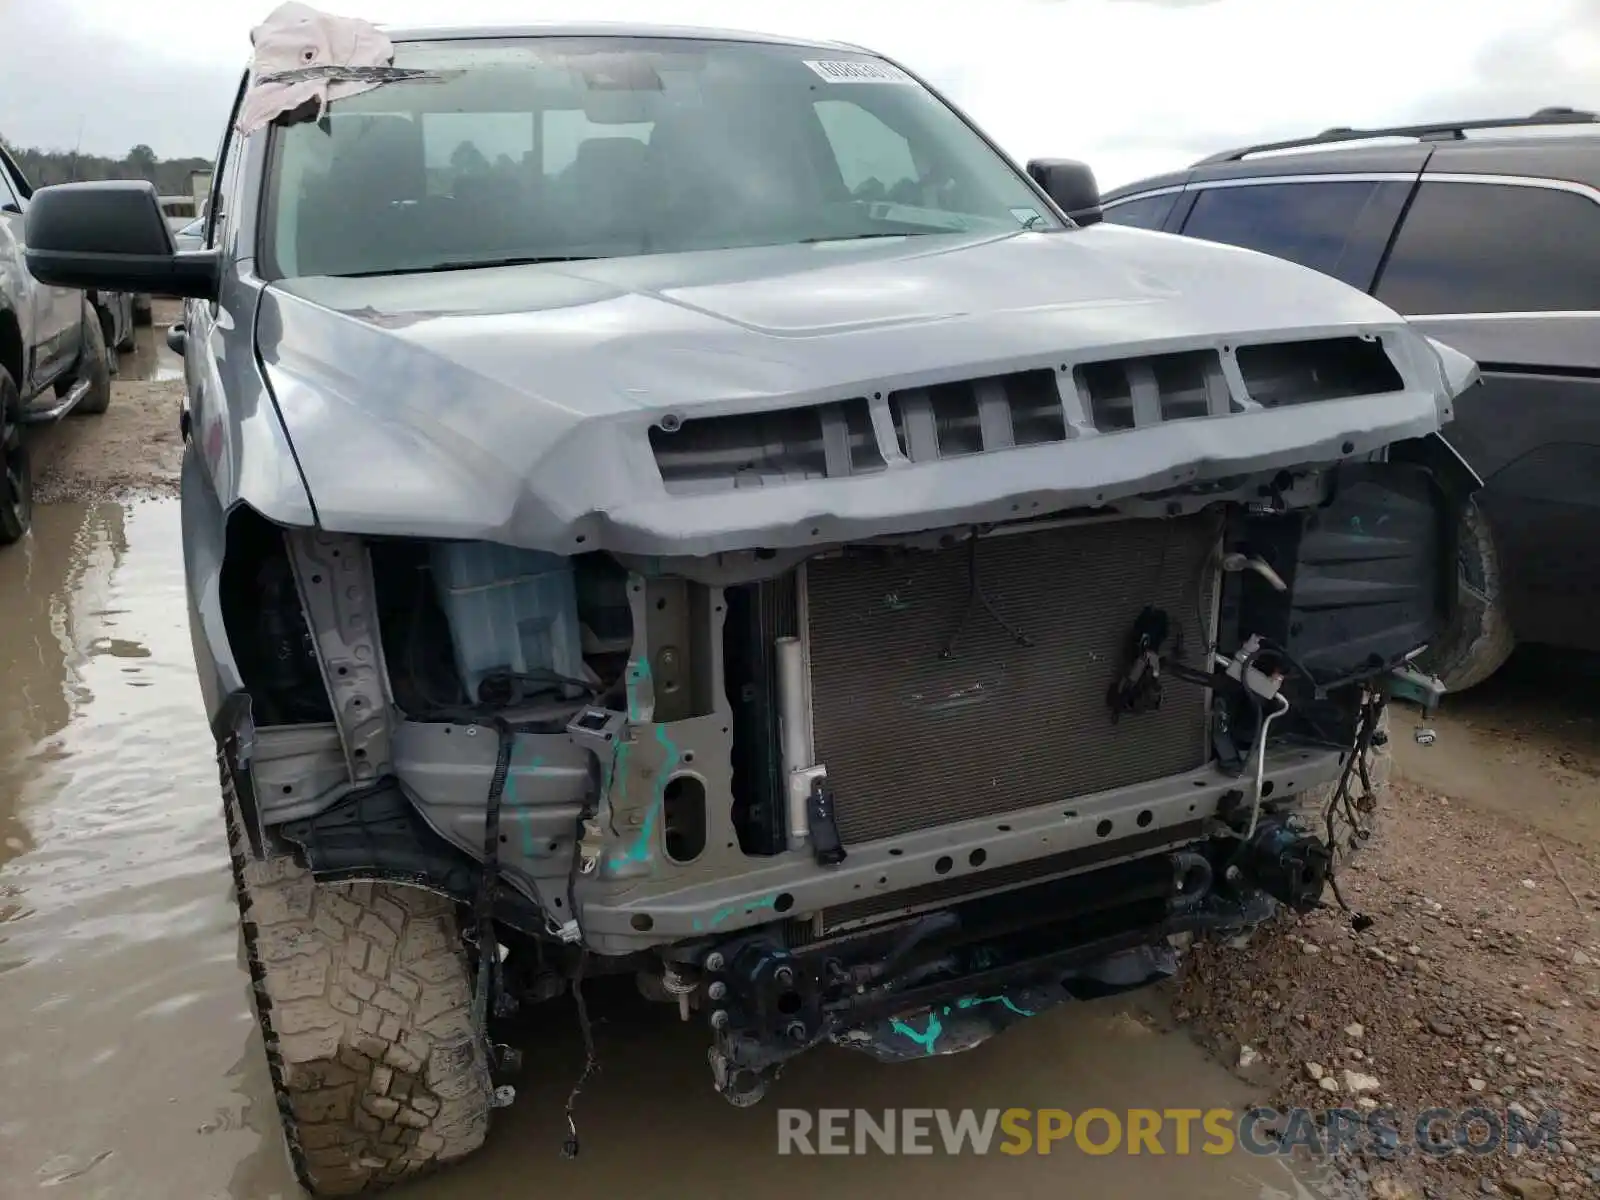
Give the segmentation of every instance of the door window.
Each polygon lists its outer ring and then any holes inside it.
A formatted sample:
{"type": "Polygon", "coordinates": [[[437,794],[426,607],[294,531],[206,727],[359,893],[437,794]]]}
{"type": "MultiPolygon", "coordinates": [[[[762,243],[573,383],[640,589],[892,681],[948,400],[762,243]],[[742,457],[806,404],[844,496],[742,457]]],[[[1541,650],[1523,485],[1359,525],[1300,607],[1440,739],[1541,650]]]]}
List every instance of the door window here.
{"type": "Polygon", "coordinates": [[[1409,210],[1378,284],[1377,297],[1403,314],[1434,314],[1600,310],[1600,204],[1581,194],[1545,187],[1487,183],[1423,182],[1409,210]]]}
{"type": "Polygon", "coordinates": [[[1104,209],[1104,218],[1106,222],[1153,230],[1161,230],[1179,197],[1179,193],[1173,192],[1168,194],[1148,197],[1117,203],[1104,209]]]}
{"type": "Polygon", "coordinates": [[[1301,182],[1209,188],[1200,192],[1182,232],[1186,235],[1260,251],[1295,262],[1365,289],[1370,283],[1392,222],[1375,237],[1362,236],[1364,214],[1376,199],[1391,199],[1397,209],[1406,185],[1370,181],[1301,182]]]}

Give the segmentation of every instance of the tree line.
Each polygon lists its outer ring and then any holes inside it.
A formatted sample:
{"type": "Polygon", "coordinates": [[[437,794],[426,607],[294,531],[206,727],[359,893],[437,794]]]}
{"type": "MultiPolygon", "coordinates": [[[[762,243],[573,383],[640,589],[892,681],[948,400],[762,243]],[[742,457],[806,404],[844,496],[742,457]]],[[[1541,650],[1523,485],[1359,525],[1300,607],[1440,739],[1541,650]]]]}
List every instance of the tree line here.
{"type": "Polygon", "coordinates": [[[187,195],[190,191],[190,172],[211,170],[211,161],[198,157],[161,160],[148,145],[135,145],[122,159],[73,151],[18,147],[0,137],[28,182],[35,187],[75,181],[106,179],[146,179],[153,183],[161,195],[187,195]]]}

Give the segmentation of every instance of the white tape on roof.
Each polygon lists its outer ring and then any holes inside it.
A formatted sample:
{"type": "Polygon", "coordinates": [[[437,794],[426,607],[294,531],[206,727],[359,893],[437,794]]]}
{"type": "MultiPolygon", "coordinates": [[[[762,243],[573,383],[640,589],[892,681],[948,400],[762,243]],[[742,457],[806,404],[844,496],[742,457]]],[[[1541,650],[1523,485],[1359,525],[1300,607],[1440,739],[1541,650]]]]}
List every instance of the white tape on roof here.
{"type": "Polygon", "coordinates": [[[322,12],[292,0],[278,6],[252,33],[251,81],[237,120],[240,132],[247,134],[314,100],[318,117],[331,101],[356,95],[377,87],[383,80],[380,73],[394,61],[394,47],[389,38],[369,22],[322,12]]]}

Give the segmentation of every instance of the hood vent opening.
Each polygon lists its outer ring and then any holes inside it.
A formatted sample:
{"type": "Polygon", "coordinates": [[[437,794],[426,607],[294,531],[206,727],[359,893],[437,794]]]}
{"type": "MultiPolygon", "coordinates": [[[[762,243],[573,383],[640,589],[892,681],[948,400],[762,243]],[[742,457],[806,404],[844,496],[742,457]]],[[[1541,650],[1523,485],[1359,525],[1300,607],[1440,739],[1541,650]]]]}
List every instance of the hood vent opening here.
{"type": "Polygon", "coordinates": [[[1213,414],[1208,376],[1213,370],[1226,398],[1226,385],[1221,379],[1219,358],[1208,350],[1155,356],[1150,361],[1159,398],[1161,420],[1165,422],[1203,417],[1213,414]]]}
{"type": "Polygon", "coordinates": [[[886,468],[876,439],[865,397],[825,405],[688,419],[669,431],[656,424],[649,429],[649,442],[668,493],[695,494],[871,473],[886,468]]]}
{"type": "Polygon", "coordinates": [[[891,392],[888,401],[901,452],[914,464],[1018,447],[1066,441],[1067,426],[1054,371],[1041,369],[891,392]]]}
{"type": "Polygon", "coordinates": [[[1169,422],[1230,413],[1232,406],[1218,355],[1209,349],[1083,364],[1074,369],[1074,379],[1088,403],[1093,426],[1101,433],[1129,430],[1169,422]]]}
{"type": "Polygon", "coordinates": [[[1349,337],[1245,346],[1237,348],[1237,361],[1249,399],[1265,408],[1269,408],[1403,391],[1404,382],[1380,340],[1375,339],[1349,337]]]}
{"type": "Polygon", "coordinates": [[[1127,363],[1122,360],[1079,365],[1074,370],[1075,381],[1087,398],[1092,422],[1096,430],[1103,433],[1134,429],[1136,425],[1132,395],[1132,387],[1127,363]]]}

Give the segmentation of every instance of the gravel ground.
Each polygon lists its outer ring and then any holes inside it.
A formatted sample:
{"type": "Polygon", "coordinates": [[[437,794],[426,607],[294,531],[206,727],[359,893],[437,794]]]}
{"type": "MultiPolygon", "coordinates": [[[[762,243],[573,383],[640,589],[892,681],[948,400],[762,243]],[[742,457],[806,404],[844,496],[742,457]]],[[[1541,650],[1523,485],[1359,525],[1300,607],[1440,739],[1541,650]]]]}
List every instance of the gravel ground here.
{"type": "Polygon", "coordinates": [[[1373,919],[1361,933],[1337,907],[1282,921],[1241,948],[1210,946],[1196,950],[1175,989],[1173,1015],[1277,1108],[1393,1110],[1403,1152],[1385,1156],[1370,1137],[1340,1161],[1349,1176],[1376,1198],[1510,1196],[1527,1200],[1600,1193],[1600,878],[1592,844],[1557,836],[1559,809],[1593,808],[1600,797],[1600,756],[1593,754],[1593,717],[1519,708],[1515,667],[1506,681],[1458,698],[1458,716],[1440,716],[1435,744],[1417,745],[1407,713],[1395,722],[1399,779],[1387,797],[1375,838],[1340,877],[1351,908],[1373,919]],[[1410,1151],[1417,1116],[1430,1108],[1476,1108],[1527,1118],[1530,1127],[1551,1110],[1559,1114],[1560,1130],[1543,1149],[1435,1157],[1410,1151]],[[1448,756],[1451,776],[1482,779],[1473,758],[1483,754],[1521,769],[1514,794],[1499,786],[1486,803],[1446,795],[1414,781],[1437,773],[1434,756],[1448,756]],[[1485,724],[1500,735],[1486,742],[1485,724]]]}

